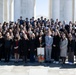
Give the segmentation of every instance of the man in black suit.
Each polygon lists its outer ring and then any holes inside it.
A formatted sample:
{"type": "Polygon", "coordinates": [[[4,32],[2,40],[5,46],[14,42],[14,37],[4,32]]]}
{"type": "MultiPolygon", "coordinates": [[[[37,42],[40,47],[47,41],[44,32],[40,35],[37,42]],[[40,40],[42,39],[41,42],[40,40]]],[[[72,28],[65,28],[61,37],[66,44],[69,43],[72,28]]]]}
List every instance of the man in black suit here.
{"type": "Polygon", "coordinates": [[[20,18],[20,25],[23,25],[24,23],[23,19],[22,21],[22,15],[20,18]]]}

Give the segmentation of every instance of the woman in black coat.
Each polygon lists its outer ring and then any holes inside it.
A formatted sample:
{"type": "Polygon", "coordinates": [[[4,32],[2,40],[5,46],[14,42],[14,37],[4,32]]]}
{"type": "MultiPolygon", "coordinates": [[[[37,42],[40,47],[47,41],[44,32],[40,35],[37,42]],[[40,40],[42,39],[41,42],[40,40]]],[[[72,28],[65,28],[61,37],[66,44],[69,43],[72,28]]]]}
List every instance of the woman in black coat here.
{"type": "Polygon", "coordinates": [[[21,41],[21,49],[23,57],[24,62],[26,63],[27,62],[27,58],[28,48],[28,39],[27,34],[24,34],[21,41]]]}
{"type": "Polygon", "coordinates": [[[43,34],[43,32],[39,32],[41,33],[37,36],[36,37],[36,49],[40,47],[44,47],[45,43],[44,42],[45,39],[43,38],[45,38],[43,34]]]}
{"type": "Polygon", "coordinates": [[[35,36],[36,44],[36,48],[40,47],[40,46],[39,43],[40,45],[39,40],[39,34],[40,33],[36,32],[36,38],[35,36]]]}
{"type": "Polygon", "coordinates": [[[12,45],[12,40],[9,32],[6,33],[6,37],[4,41],[5,54],[5,62],[9,62],[10,58],[10,54],[12,45]]]}
{"type": "Polygon", "coordinates": [[[37,31],[36,34],[35,41],[36,39],[35,43],[36,41],[36,49],[35,54],[37,58],[37,48],[41,47],[40,46],[39,37],[39,33],[37,31]]]}
{"type": "Polygon", "coordinates": [[[68,60],[69,64],[73,64],[74,62],[74,52],[75,46],[75,42],[72,37],[72,35],[73,34],[69,33],[69,37],[68,44],[68,60]]]}
{"type": "Polygon", "coordinates": [[[4,54],[4,39],[1,32],[0,33],[0,62],[4,54]]]}
{"type": "Polygon", "coordinates": [[[36,34],[32,33],[30,35],[29,41],[29,45],[30,57],[30,61],[33,62],[35,61],[35,54],[36,46],[35,35],[36,34]]]}
{"type": "Polygon", "coordinates": [[[55,32],[55,34],[53,38],[53,46],[52,55],[55,63],[58,63],[60,54],[60,37],[58,33],[59,32],[55,32]]]}

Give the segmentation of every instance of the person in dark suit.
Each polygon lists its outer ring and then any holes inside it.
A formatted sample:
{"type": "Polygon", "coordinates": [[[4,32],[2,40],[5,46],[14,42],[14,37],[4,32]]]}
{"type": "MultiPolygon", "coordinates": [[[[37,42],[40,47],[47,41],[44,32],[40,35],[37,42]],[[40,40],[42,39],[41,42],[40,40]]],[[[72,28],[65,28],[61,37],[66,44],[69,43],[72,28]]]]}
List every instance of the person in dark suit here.
{"type": "Polygon", "coordinates": [[[29,40],[29,44],[30,56],[30,62],[34,62],[35,60],[35,54],[36,46],[35,37],[34,33],[31,33],[30,36],[29,40]]]}
{"type": "Polygon", "coordinates": [[[53,38],[53,47],[52,54],[54,59],[54,63],[58,63],[59,62],[60,50],[60,37],[58,33],[59,32],[55,32],[55,34],[53,38]]]}
{"type": "Polygon", "coordinates": [[[74,62],[74,53],[75,45],[75,41],[74,41],[71,33],[69,33],[69,37],[68,44],[68,60],[69,64],[73,64],[74,62]]]}
{"type": "Polygon", "coordinates": [[[44,21],[43,16],[41,16],[41,21],[40,22],[41,24],[45,22],[44,21]]]}
{"type": "Polygon", "coordinates": [[[40,32],[40,35],[38,32],[36,35],[36,48],[41,47],[45,46],[44,45],[44,41],[43,32],[40,32]]]}
{"type": "Polygon", "coordinates": [[[29,27],[28,28],[29,23],[28,19],[27,17],[25,23],[26,21],[26,28],[28,31],[29,27]]]}
{"type": "Polygon", "coordinates": [[[75,47],[74,51],[75,59],[76,61],[76,30],[75,32],[75,47]]]}
{"type": "Polygon", "coordinates": [[[0,62],[4,54],[4,39],[1,32],[0,33],[0,62]]]}
{"type": "Polygon", "coordinates": [[[22,15],[20,18],[20,25],[23,25],[24,23],[23,19],[22,21],[22,15]]]}
{"type": "Polygon", "coordinates": [[[21,41],[21,50],[23,53],[22,52],[23,56],[23,59],[25,63],[27,62],[27,58],[28,48],[28,39],[27,34],[24,34],[21,41]]]}
{"type": "Polygon", "coordinates": [[[45,47],[45,37],[43,31],[41,31],[39,37],[39,47],[45,47]]]}
{"type": "Polygon", "coordinates": [[[12,44],[12,40],[9,32],[7,32],[6,35],[5,41],[4,41],[5,53],[5,62],[9,62],[10,58],[10,53],[12,44]]]}
{"type": "Polygon", "coordinates": [[[69,33],[70,29],[70,26],[69,25],[65,25],[65,28],[68,33],[69,33]]]}
{"type": "Polygon", "coordinates": [[[40,45],[39,44],[39,34],[40,33],[36,32],[36,38],[35,36],[36,42],[36,47],[37,49],[40,45]]]}
{"type": "Polygon", "coordinates": [[[36,32],[36,38],[35,36],[36,44],[36,49],[35,54],[37,58],[37,48],[41,47],[40,46],[39,38],[39,34],[40,33],[36,32]]]}

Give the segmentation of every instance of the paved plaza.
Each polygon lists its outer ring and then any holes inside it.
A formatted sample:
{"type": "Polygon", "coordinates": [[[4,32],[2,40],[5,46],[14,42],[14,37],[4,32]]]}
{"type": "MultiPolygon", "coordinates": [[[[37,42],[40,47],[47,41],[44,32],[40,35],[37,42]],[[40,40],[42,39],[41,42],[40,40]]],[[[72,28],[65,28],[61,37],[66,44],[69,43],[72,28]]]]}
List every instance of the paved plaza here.
{"type": "Polygon", "coordinates": [[[0,62],[0,75],[76,75],[76,65],[71,65],[65,64],[67,65],[57,64],[52,64],[46,63],[48,64],[44,63],[28,63],[30,62],[26,63],[21,62],[17,63],[11,62],[8,63],[0,62]]]}

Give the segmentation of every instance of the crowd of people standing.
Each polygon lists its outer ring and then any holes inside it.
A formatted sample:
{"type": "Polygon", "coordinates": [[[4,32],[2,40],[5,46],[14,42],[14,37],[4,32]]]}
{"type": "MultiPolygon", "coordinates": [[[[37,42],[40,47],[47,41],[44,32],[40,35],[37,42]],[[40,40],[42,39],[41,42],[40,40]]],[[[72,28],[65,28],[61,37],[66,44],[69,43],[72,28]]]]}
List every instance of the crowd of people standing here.
{"type": "Polygon", "coordinates": [[[53,63],[57,63],[58,64],[60,62],[64,64],[65,64],[66,60],[67,57],[68,59],[69,64],[73,64],[74,62],[74,56],[76,56],[76,22],[74,23],[70,21],[67,25],[65,20],[62,22],[57,19],[56,20],[55,22],[53,19],[50,20],[42,17],[37,19],[36,21],[33,16],[30,20],[30,22],[27,17],[26,20],[23,20],[21,16],[20,19],[17,20],[17,22],[12,22],[10,21],[9,23],[5,22],[2,24],[0,22],[0,62],[4,57],[5,61],[5,62],[9,62],[10,60],[10,58],[15,58],[15,62],[19,62],[18,61],[21,57],[25,63],[26,61],[27,63],[27,59],[30,59],[30,62],[35,62],[37,58],[37,48],[44,48],[45,52],[45,60],[46,64],[47,62],[51,63],[53,58],[53,63]],[[61,58],[61,62],[60,60],[61,58]]]}

